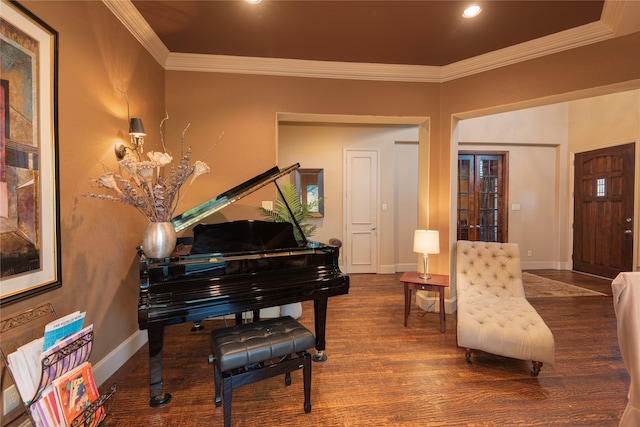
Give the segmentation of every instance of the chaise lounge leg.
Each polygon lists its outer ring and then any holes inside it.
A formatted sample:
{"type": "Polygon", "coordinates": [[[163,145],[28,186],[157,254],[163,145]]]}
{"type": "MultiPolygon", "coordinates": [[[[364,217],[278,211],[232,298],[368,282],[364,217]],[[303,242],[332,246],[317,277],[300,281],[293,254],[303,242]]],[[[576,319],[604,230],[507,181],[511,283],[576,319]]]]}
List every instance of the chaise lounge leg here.
{"type": "Polygon", "coordinates": [[[472,350],[470,348],[466,348],[465,351],[465,358],[467,363],[472,363],[471,358],[472,350]]]}
{"type": "Polygon", "coordinates": [[[543,362],[540,362],[532,361],[532,367],[531,374],[534,376],[538,376],[539,373],[542,366],[543,366],[543,362]]]}

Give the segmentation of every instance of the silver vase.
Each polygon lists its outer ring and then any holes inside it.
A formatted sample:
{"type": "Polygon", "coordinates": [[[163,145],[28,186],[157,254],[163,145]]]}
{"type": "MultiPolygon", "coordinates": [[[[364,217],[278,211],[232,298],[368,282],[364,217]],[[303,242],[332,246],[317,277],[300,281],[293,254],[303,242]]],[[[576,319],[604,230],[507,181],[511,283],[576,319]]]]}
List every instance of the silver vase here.
{"type": "Polygon", "coordinates": [[[144,229],[142,237],[142,249],[145,255],[150,258],[164,258],[169,257],[175,248],[177,235],[173,225],[171,222],[150,222],[144,229]]]}

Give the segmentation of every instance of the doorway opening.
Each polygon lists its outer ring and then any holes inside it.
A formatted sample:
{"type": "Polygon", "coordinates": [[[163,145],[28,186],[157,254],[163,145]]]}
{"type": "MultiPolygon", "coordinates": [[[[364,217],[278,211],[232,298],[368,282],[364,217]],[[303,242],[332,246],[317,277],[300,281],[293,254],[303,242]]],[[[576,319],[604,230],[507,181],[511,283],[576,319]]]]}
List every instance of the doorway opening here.
{"type": "Polygon", "coordinates": [[[464,240],[494,242],[507,242],[508,236],[507,206],[508,160],[508,152],[493,152],[459,151],[458,158],[457,201],[457,240],[464,240]]]}
{"type": "Polygon", "coordinates": [[[634,209],[635,143],[622,145],[575,154],[574,207],[573,265],[574,270],[614,279],[620,272],[633,270],[633,240],[634,209]]]}

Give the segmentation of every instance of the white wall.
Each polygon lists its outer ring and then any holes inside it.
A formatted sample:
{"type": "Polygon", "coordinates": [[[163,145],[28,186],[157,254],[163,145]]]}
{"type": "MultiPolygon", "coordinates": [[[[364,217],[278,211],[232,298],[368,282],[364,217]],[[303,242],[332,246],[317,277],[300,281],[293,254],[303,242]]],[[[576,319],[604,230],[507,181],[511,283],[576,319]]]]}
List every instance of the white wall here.
{"type": "MultiPolygon", "coordinates": [[[[316,223],[318,228],[313,240],[326,242],[333,237],[343,239],[343,148],[365,148],[378,149],[380,153],[380,162],[379,251],[379,260],[378,273],[392,273],[396,271],[396,265],[415,262],[413,255],[408,259],[398,258],[394,249],[399,245],[413,245],[406,242],[397,242],[396,229],[396,212],[405,208],[396,205],[396,141],[418,141],[418,126],[410,125],[336,124],[283,122],[278,126],[278,165],[284,166],[299,162],[302,168],[324,168],[324,191],[325,211],[324,218],[314,218],[309,221],[316,223]],[[382,211],[382,205],[386,205],[388,210],[382,211]]],[[[403,177],[417,184],[417,155],[416,157],[416,171],[413,177],[403,177]]],[[[417,208],[409,207],[406,212],[413,211],[417,217],[417,208]]],[[[406,257],[407,253],[401,253],[399,257],[406,257]]]]}
{"type": "Polygon", "coordinates": [[[395,209],[395,220],[396,245],[395,250],[396,262],[395,272],[416,271],[418,255],[413,252],[413,241],[414,233],[418,226],[418,156],[419,148],[417,143],[407,143],[401,142],[395,144],[395,209]]]}
{"type": "Polygon", "coordinates": [[[572,161],[575,153],[629,143],[636,142],[636,176],[634,216],[634,265],[640,269],[640,90],[633,90],[546,106],[498,114],[460,121],[457,128],[459,149],[509,151],[509,209],[513,203],[522,205],[520,211],[509,210],[509,241],[520,244],[524,269],[546,268],[572,269],[573,173],[572,161]],[[533,256],[527,256],[530,249],[533,256]]]}
{"type": "Polygon", "coordinates": [[[520,244],[523,269],[550,268],[558,268],[565,254],[560,252],[560,236],[567,230],[562,230],[566,223],[560,217],[560,201],[566,199],[566,188],[561,188],[560,183],[561,169],[566,169],[566,164],[560,161],[566,156],[568,135],[568,105],[563,103],[465,120],[458,122],[459,139],[458,144],[459,150],[498,151],[508,151],[509,178],[507,199],[508,215],[508,241],[520,244]],[[520,205],[520,210],[512,210],[513,205],[520,205]]]}

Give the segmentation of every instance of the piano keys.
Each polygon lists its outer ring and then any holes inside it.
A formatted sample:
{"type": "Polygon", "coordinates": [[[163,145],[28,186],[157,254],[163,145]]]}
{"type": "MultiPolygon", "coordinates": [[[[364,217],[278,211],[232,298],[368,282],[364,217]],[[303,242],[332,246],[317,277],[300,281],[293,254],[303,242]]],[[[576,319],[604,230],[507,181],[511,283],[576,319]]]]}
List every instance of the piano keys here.
{"type": "Polygon", "coordinates": [[[309,241],[304,237],[299,242],[294,235],[294,227],[301,231],[298,223],[280,223],[252,220],[241,220],[215,224],[199,224],[205,218],[272,182],[280,192],[276,180],[298,168],[297,164],[285,169],[273,168],[172,219],[176,232],[195,224],[192,237],[180,238],[178,243],[191,248],[187,255],[176,255],[166,259],[149,259],[140,248],[140,291],[138,309],[138,322],[141,330],[147,329],[149,338],[150,406],[161,407],[170,401],[172,395],[164,391],[162,371],[164,327],[185,322],[198,322],[206,318],[239,313],[292,303],[313,300],[316,342],[315,360],[324,360],[327,303],[329,297],[349,293],[349,277],[340,271],[338,264],[339,246],[309,241]]]}

